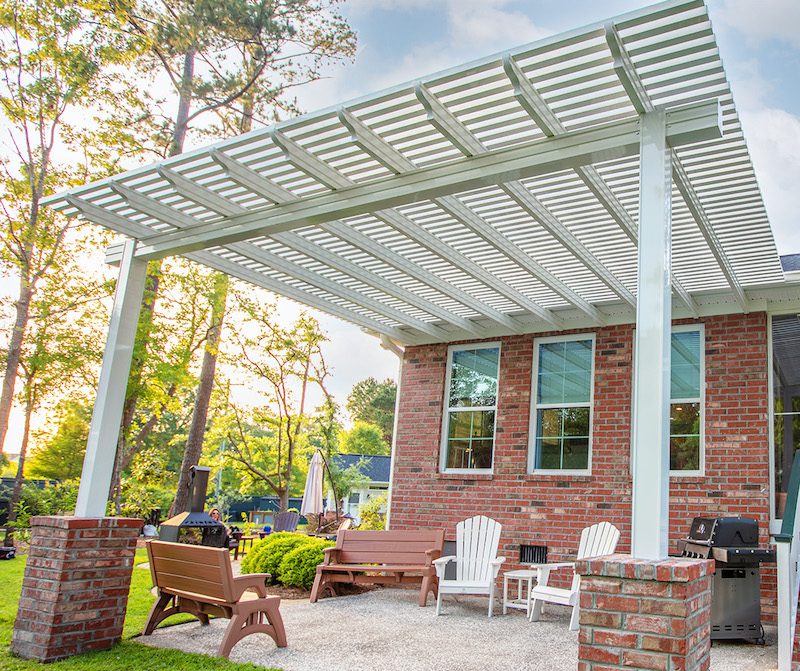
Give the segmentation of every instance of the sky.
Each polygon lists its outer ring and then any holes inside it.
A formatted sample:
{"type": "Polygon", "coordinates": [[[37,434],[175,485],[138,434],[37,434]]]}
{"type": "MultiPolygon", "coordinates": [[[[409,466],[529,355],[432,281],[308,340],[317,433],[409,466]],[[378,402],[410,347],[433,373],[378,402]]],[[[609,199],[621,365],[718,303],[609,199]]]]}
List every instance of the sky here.
{"type": "MultiPolygon", "coordinates": [[[[298,90],[301,109],[311,112],[487,55],[640,8],[646,4],[638,0],[490,0],[347,0],[341,9],[358,35],[358,51],[354,62],[329,68],[326,78],[298,90]]],[[[707,4],[767,208],[780,254],[800,253],[800,222],[795,214],[800,183],[800,0],[709,0],[707,4]]],[[[353,383],[365,377],[397,377],[397,357],[380,348],[377,340],[335,319],[322,316],[321,320],[330,337],[327,357],[334,369],[333,391],[342,401],[353,383]]],[[[286,315],[297,309],[285,302],[286,315]]]]}
{"type": "MultiPolygon", "coordinates": [[[[298,89],[299,105],[304,111],[311,112],[462,63],[564,31],[596,22],[645,6],[640,0],[481,0],[346,0],[340,8],[358,34],[358,50],[355,60],[328,68],[324,79],[298,89]]],[[[800,224],[795,216],[800,170],[800,0],[708,0],[709,10],[772,225],[780,254],[800,253],[800,224]]],[[[359,328],[313,311],[330,338],[324,353],[334,373],[328,387],[342,405],[354,383],[369,376],[397,379],[398,357],[380,347],[379,340],[361,332],[359,328]]],[[[281,300],[279,309],[286,322],[295,318],[302,308],[289,300],[281,300]]],[[[16,444],[11,434],[7,446],[16,444]]]]}

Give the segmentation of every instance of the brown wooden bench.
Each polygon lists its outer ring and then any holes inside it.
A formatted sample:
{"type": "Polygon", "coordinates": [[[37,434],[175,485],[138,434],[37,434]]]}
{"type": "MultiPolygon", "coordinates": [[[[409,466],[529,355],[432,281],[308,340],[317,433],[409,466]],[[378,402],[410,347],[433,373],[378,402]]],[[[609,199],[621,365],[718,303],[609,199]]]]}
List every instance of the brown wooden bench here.
{"type": "Polygon", "coordinates": [[[444,540],[444,529],[438,530],[376,531],[343,530],[338,533],[335,547],[325,549],[325,562],[318,565],[310,599],[312,603],[316,602],[320,594],[327,589],[336,594],[336,583],[365,584],[396,584],[421,583],[419,606],[426,606],[428,592],[433,592],[435,599],[438,592],[438,582],[432,561],[442,556],[444,540]]]}
{"type": "Polygon", "coordinates": [[[278,647],[286,647],[286,637],[282,618],[279,611],[280,597],[267,595],[265,584],[268,574],[252,574],[234,578],[231,568],[229,549],[216,548],[158,541],[149,541],[147,548],[153,582],[158,591],[158,598],[147,619],[143,635],[150,635],[158,624],[171,615],[184,612],[192,614],[204,625],[208,624],[210,615],[224,617],[230,620],[218,650],[218,656],[227,657],[236,643],[250,634],[265,633],[272,637],[278,647]],[[247,590],[253,590],[257,596],[246,595],[247,590]]]}

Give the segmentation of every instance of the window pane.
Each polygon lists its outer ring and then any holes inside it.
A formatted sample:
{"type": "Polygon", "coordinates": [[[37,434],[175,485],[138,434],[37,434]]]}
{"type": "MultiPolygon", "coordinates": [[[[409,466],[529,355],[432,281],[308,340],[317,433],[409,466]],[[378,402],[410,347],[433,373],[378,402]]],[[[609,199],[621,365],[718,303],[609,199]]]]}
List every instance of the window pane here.
{"type": "Polygon", "coordinates": [[[670,439],[670,468],[677,471],[684,470],[699,470],[700,466],[700,461],[699,436],[672,436],[670,439]]]}
{"type": "Polygon", "coordinates": [[[591,393],[592,340],[582,341],[562,341],[550,343],[544,343],[539,346],[539,354],[537,388],[537,402],[543,404],[582,403],[589,402],[591,393]]]}
{"type": "Polygon", "coordinates": [[[590,409],[587,407],[582,407],[578,408],[564,408],[564,436],[579,436],[588,438],[590,429],[590,409]]]}
{"type": "Polygon", "coordinates": [[[671,340],[671,398],[675,399],[688,398],[699,398],[701,385],[700,374],[700,331],[687,331],[673,333],[671,340]]]}
{"type": "Polygon", "coordinates": [[[499,360],[499,348],[479,348],[481,349],[462,350],[452,351],[452,358],[451,378],[449,394],[449,407],[496,406],[497,383],[499,360]]]}
{"type": "Polygon", "coordinates": [[[544,437],[560,437],[562,434],[562,414],[560,409],[546,409],[539,411],[539,418],[537,432],[537,436],[544,437]]]}
{"type": "Polygon", "coordinates": [[[700,435],[700,403],[671,403],[670,428],[670,435],[700,435]]]}
{"type": "Polygon", "coordinates": [[[573,439],[565,439],[563,442],[563,469],[588,469],[588,464],[589,444],[588,437],[573,439]]]}
{"type": "Polygon", "coordinates": [[[494,436],[495,411],[458,411],[448,413],[448,431],[446,468],[491,468],[494,436]]]}
{"type": "Polygon", "coordinates": [[[538,460],[535,468],[542,469],[561,469],[560,448],[560,439],[547,439],[536,439],[538,460]]]}

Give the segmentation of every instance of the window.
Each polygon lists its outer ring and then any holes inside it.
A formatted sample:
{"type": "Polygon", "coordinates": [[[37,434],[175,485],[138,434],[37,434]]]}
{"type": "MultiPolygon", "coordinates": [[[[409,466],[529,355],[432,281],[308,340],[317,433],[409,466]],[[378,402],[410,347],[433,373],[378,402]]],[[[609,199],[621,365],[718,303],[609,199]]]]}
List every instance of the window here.
{"type": "Polygon", "coordinates": [[[442,470],[490,470],[492,466],[497,397],[500,348],[498,344],[476,346],[472,345],[450,347],[448,359],[442,457],[442,470]]]}
{"type": "Polygon", "coordinates": [[[570,338],[537,340],[534,355],[535,359],[533,421],[535,428],[531,470],[558,470],[587,471],[589,467],[592,406],[594,336],[582,335],[570,338]]]}
{"type": "Polygon", "coordinates": [[[673,330],[671,338],[670,454],[670,470],[675,471],[701,471],[701,455],[703,416],[703,377],[701,373],[703,366],[702,330],[695,326],[688,328],[677,327],[673,330]]]}

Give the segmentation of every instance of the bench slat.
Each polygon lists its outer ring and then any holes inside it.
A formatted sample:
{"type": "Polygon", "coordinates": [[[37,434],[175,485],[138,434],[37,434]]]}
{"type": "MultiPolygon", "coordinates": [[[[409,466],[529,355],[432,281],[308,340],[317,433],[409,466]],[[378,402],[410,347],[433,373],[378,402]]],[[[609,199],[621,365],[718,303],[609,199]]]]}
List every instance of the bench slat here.
{"type": "Polygon", "coordinates": [[[322,565],[323,570],[340,571],[372,571],[395,572],[406,572],[435,571],[434,567],[429,568],[418,564],[403,564],[388,563],[381,565],[357,564],[342,564],[322,565]]]}
{"type": "Polygon", "coordinates": [[[168,558],[155,557],[154,562],[157,574],[171,574],[184,576],[190,578],[196,578],[201,580],[220,584],[224,581],[226,576],[222,568],[218,566],[168,558]]]}
{"type": "Polygon", "coordinates": [[[351,550],[348,545],[348,549],[344,549],[337,554],[336,563],[356,563],[360,564],[381,563],[414,564],[424,564],[428,563],[428,558],[425,553],[413,552],[391,551],[388,552],[374,549],[370,550],[365,549],[351,550]]]}
{"type": "Polygon", "coordinates": [[[170,591],[175,590],[190,593],[201,594],[223,603],[227,601],[225,591],[221,583],[202,580],[196,577],[190,577],[182,575],[169,573],[163,573],[157,570],[158,582],[158,587],[162,590],[170,591]]]}

